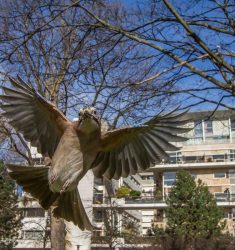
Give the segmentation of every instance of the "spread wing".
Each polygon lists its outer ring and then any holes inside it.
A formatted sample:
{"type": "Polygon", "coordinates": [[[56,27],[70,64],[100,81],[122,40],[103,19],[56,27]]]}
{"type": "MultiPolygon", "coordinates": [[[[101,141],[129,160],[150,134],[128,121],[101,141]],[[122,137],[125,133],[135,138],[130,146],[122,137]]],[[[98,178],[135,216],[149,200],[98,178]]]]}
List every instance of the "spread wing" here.
{"type": "Polygon", "coordinates": [[[100,177],[104,176],[109,179],[116,179],[130,175],[136,174],[137,172],[142,171],[165,159],[166,161],[168,158],[166,151],[175,151],[180,149],[169,142],[175,142],[184,141],[188,139],[177,135],[191,130],[191,128],[180,127],[190,121],[184,117],[185,112],[176,115],[174,111],[162,116],[158,116],[152,119],[141,126],[119,129],[108,132],[104,134],[101,140],[101,150],[98,154],[93,164],[93,171],[96,177],[100,177]]]}
{"type": "Polygon", "coordinates": [[[19,82],[14,79],[10,78],[11,83],[14,88],[2,87],[5,95],[1,95],[0,98],[3,102],[0,108],[4,111],[2,115],[9,119],[9,122],[15,129],[23,134],[26,140],[30,141],[32,145],[37,147],[39,152],[43,154],[52,157],[58,144],[61,137],[66,127],[70,122],[53,104],[49,102],[32,88],[24,82],[19,78],[19,82]]]}

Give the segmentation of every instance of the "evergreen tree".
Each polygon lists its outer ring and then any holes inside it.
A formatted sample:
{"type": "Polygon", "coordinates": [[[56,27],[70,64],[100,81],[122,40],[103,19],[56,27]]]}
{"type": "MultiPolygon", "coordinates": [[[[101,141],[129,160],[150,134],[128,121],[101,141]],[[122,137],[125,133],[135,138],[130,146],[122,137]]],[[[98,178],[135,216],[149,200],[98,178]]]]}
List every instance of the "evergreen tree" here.
{"type": "Polygon", "coordinates": [[[15,183],[11,180],[6,171],[2,162],[0,164],[0,248],[1,250],[5,250],[12,249],[17,243],[16,241],[18,237],[19,232],[21,225],[21,216],[18,208],[17,207],[17,196],[14,191],[15,191],[15,183]]]}
{"type": "Polygon", "coordinates": [[[223,215],[223,211],[217,207],[216,201],[211,193],[209,192],[208,187],[203,184],[200,179],[196,184],[194,178],[187,172],[182,170],[177,173],[176,182],[169,195],[166,202],[168,206],[166,213],[168,220],[167,224],[169,229],[174,235],[179,236],[183,236],[186,238],[195,238],[204,237],[209,238],[212,236],[219,235],[225,226],[225,222],[221,222],[223,215]]]}
{"type": "Polygon", "coordinates": [[[162,228],[161,228],[157,225],[152,224],[151,227],[152,228],[148,228],[146,234],[146,236],[154,236],[158,238],[165,236],[167,236],[167,232],[162,228]]]}

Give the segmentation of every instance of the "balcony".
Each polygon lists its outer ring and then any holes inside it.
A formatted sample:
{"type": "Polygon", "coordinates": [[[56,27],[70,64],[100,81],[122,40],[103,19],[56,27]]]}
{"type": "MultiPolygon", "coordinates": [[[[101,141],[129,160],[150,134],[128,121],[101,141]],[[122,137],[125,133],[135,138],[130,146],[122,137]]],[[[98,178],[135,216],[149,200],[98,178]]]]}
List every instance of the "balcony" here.
{"type": "MultiPolygon", "coordinates": [[[[233,150],[229,149],[223,149],[224,153],[219,153],[217,152],[209,154],[204,150],[190,151],[181,151],[173,153],[169,153],[170,156],[169,161],[158,164],[153,167],[151,167],[148,171],[152,172],[154,170],[162,170],[160,169],[169,170],[175,170],[180,168],[185,169],[194,169],[217,168],[231,168],[235,166],[235,154],[233,150]],[[229,152],[232,151],[231,153],[229,152]]],[[[210,152],[214,150],[210,150],[209,150],[210,152]]]]}
{"type": "MultiPolygon", "coordinates": [[[[161,208],[163,209],[167,207],[167,205],[164,197],[157,199],[154,197],[147,197],[133,198],[129,197],[127,198],[118,199],[114,198],[108,198],[104,199],[104,203],[100,204],[93,204],[93,208],[105,209],[110,208],[116,208],[126,210],[138,210],[143,209],[147,210],[161,208]],[[105,201],[110,201],[106,203],[105,202],[105,201]]],[[[222,197],[216,197],[217,199],[217,205],[221,207],[234,207],[235,209],[235,194],[226,194],[222,197]]]]}
{"type": "Polygon", "coordinates": [[[199,152],[194,151],[188,156],[182,155],[185,153],[183,152],[179,152],[178,155],[174,156],[171,155],[169,161],[165,163],[168,164],[177,164],[184,163],[182,164],[195,163],[206,163],[229,162],[235,162],[235,157],[234,153],[228,154],[230,153],[213,154],[209,154],[195,155],[195,154],[199,152]]]}
{"type": "Polygon", "coordinates": [[[161,164],[155,165],[155,166],[148,169],[147,171],[152,172],[156,170],[159,171],[170,171],[168,170],[176,171],[179,169],[193,170],[196,169],[213,169],[226,168],[231,169],[235,167],[235,163],[234,161],[232,162],[213,162],[195,163],[183,163],[185,162],[174,164],[161,164]]]}
{"type": "Polygon", "coordinates": [[[184,145],[200,145],[217,144],[227,144],[231,143],[229,136],[219,136],[213,135],[215,136],[206,136],[204,142],[202,137],[200,137],[190,138],[186,141],[181,144],[184,145]]]}

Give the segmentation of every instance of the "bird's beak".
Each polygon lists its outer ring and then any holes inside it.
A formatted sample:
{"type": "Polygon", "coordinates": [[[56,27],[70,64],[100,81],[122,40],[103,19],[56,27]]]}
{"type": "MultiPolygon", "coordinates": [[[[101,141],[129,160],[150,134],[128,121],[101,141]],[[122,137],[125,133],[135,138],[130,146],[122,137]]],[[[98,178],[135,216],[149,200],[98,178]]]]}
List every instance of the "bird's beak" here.
{"type": "Polygon", "coordinates": [[[93,115],[87,111],[85,111],[84,114],[85,117],[92,117],[93,115]]]}
{"type": "Polygon", "coordinates": [[[86,118],[90,118],[94,120],[98,123],[99,123],[99,121],[97,117],[93,114],[89,113],[91,112],[85,111],[84,114],[85,119],[86,118]]]}

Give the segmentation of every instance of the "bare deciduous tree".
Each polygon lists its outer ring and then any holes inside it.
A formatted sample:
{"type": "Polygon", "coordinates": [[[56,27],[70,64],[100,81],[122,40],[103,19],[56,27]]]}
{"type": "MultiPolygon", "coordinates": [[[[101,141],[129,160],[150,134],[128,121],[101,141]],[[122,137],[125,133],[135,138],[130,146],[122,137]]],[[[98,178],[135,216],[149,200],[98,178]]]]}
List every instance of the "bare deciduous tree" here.
{"type": "MultiPolygon", "coordinates": [[[[15,76],[18,74],[41,94],[52,102],[71,118],[76,117],[79,109],[83,106],[90,105],[96,106],[101,117],[109,122],[111,127],[136,123],[148,118],[165,109],[180,104],[184,107],[192,107],[197,106],[205,108],[205,104],[211,104],[215,110],[220,107],[234,108],[235,83],[234,72],[234,11],[235,7],[234,2],[229,0],[197,1],[176,1],[173,6],[168,0],[159,0],[137,1],[132,4],[124,1],[72,1],[68,0],[60,1],[31,1],[15,0],[17,1],[0,2],[1,9],[0,14],[0,40],[1,84],[8,84],[7,75],[15,76]]],[[[17,133],[4,121],[1,125],[1,129],[8,138],[9,145],[30,164],[34,164],[28,147],[21,135],[17,133]]],[[[61,229],[63,232],[63,225],[59,225],[61,229]]]]}

